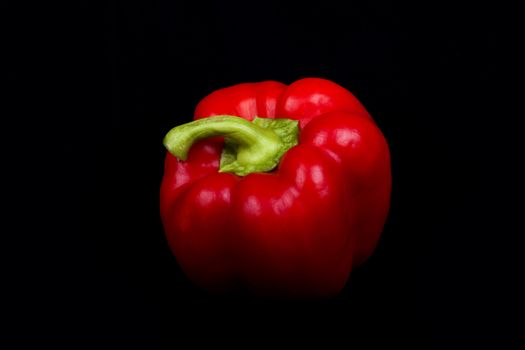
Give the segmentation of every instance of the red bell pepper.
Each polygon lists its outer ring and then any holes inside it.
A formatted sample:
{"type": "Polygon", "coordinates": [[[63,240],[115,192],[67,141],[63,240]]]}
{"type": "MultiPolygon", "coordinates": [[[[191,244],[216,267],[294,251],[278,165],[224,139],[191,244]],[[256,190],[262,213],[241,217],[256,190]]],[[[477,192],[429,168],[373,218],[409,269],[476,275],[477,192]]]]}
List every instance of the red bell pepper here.
{"type": "Polygon", "coordinates": [[[161,216],[170,248],[188,277],[198,285],[208,290],[221,292],[241,288],[257,295],[293,297],[323,297],[335,295],[344,287],[352,268],[366,260],[374,250],[386,219],[390,201],[391,177],[389,149],[384,137],[362,104],[347,90],[331,81],[315,78],[297,80],[289,86],[273,81],[240,84],[215,91],[203,99],[195,110],[194,121],[174,128],[165,136],[164,143],[168,150],[161,190],[161,216]]]}

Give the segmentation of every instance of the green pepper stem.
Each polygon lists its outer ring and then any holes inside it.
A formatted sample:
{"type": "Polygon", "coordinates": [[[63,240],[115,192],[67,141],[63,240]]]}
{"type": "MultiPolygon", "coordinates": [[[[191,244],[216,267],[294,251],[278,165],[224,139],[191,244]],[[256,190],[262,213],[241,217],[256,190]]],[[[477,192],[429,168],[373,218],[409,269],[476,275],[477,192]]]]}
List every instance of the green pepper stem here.
{"type": "MultiPolygon", "coordinates": [[[[218,136],[223,136],[227,142],[235,148],[236,154],[235,164],[230,164],[221,167],[220,171],[231,172],[241,175],[253,172],[269,171],[277,165],[281,157],[291,146],[286,142],[270,127],[263,127],[242,118],[234,116],[223,115],[196,120],[176,127],[170,130],[164,139],[164,144],[168,151],[180,160],[186,160],[191,147],[197,140],[218,136]]],[[[296,121],[286,120],[293,123],[297,130],[297,125],[296,121]]],[[[298,142],[296,136],[294,145],[298,142]]]]}

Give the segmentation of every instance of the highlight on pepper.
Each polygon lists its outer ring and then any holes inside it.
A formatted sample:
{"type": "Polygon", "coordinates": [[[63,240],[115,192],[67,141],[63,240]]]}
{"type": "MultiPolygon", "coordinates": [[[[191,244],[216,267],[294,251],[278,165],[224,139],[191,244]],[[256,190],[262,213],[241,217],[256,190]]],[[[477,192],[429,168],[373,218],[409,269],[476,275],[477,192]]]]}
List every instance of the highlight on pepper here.
{"type": "Polygon", "coordinates": [[[365,262],[372,254],[377,244],[389,210],[391,187],[390,155],[387,142],[371,116],[352,93],[332,81],[318,78],[305,78],[288,85],[273,81],[240,84],[218,90],[203,98],[195,109],[193,121],[173,127],[163,139],[167,152],[160,194],[161,219],[170,248],[185,273],[196,285],[211,292],[224,293],[246,291],[254,295],[290,298],[322,298],[337,295],[345,285],[353,268],[365,262]]]}

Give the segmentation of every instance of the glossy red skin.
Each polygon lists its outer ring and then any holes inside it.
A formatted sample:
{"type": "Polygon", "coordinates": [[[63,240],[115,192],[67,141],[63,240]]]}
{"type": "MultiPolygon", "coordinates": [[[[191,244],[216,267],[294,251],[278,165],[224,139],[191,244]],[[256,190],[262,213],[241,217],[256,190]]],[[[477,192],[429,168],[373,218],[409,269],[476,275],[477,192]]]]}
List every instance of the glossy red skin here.
{"type": "Polygon", "coordinates": [[[306,78],[297,81],[288,86],[274,81],[241,84],[215,91],[200,102],[195,111],[195,119],[218,115],[235,115],[250,120],[254,117],[287,118],[300,120],[300,143],[287,152],[276,169],[270,173],[255,173],[242,177],[227,173],[217,173],[223,143],[221,138],[207,139],[194,144],[186,161],[179,161],[168,152],[165,162],[165,172],[161,188],[161,214],[169,245],[186,274],[198,285],[208,290],[222,292],[242,287],[257,295],[292,297],[325,297],[335,295],[344,287],[352,268],[366,260],[375,248],[388,213],[391,188],[390,156],[387,143],[367,111],[353,95],[341,86],[324,79],[306,78]]]}

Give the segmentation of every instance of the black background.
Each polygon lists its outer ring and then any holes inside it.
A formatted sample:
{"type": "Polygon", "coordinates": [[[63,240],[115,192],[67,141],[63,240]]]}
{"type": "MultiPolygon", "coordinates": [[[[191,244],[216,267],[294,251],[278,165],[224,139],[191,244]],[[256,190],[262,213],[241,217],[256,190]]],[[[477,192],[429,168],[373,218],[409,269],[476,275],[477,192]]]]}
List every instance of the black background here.
{"type": "MultiPolygon", "coordinates": [[[[37,234],[36,245],[17,258],[19,269],[31,272],[15,279],[34,279],[22,296],[36,315],[28,319],[45,329],[44,336],[70,342],[152,347],[166,342],[174,347],[184,339],[200,344],[205,341],[249,346],[266,340],[275,345],[279,335],[293,341],[341,341],[344,346],[383,348],[395,346],[419,349],[465,344],[483,336],[478,318],[492,311],[485,299],[501,277],[480,245],[494,242],[493,233],[506,230],[497,208],[486,206],[499,200],[499,190],[492,186],[507,155],[496,154],[494,118],[501,118],[493,81],[501,66],[496,61],[503,45],[494,28],[496,13],[490,8],[450,5],[404,5],[393,1],[251,2],[216,1],[205,4],[194,1],[109,1],[101,6],[80,2],[75,9],[52,7],[66,23],[62,26],[44,19],[60,42],[52,44],[47,33],[15,21],[9,22],[13,52],[30,46],[28,53],[12,59],[20,68],[8,70],[8,79],[14,83],[9,96],[23,116],[25,94],[16,95],[17,89],[28,89],[39,94],[32,106],[51,114],[60,108],[66,115],[52,123],[51,150],[41,159],[28,159],[44,175],[53,166],[60,170],[46,178],[45,196],[36,196],[33,208],[48,209],[56,215],[41,214],[55,234],[37,234]],[[186,278],[168,249],[161,227],[158,203],[164,155],[161,139],[171,127],[190,120],[197,101],[214,90],[241,82],[276,80],[288,84],[302,77],[327,77],[352,91],[371,113],[389,143],[392,156],[393,186],[391,209],[379,246],[369,262],[354,271],[349,282],[339,297],[323,302],[287,302],[210,296],[194,287],[186,278]],[[60,95],[46,90],[60,84],[60,95]],[[35,84],[25,83],[34,75],[35,84]],[[54,67],[65,72],[59,77],[54,67]]],[[[15,315],[16,323],[26,324],[28,312],[15,315]]],[[[18,227],[32,224],[22,219],[18,227]]],[[[41,17],[37,10],[28,19],[41,17]]]]}

